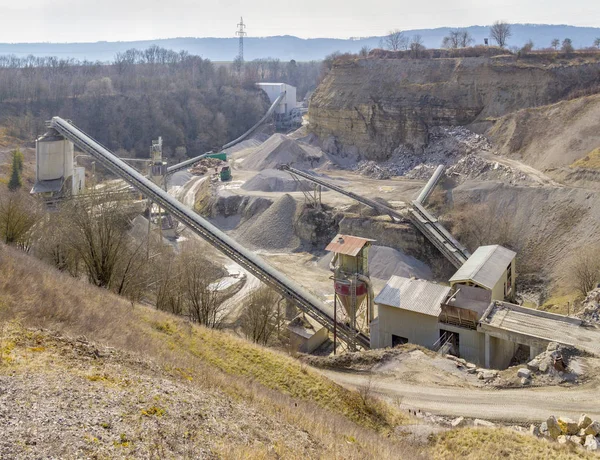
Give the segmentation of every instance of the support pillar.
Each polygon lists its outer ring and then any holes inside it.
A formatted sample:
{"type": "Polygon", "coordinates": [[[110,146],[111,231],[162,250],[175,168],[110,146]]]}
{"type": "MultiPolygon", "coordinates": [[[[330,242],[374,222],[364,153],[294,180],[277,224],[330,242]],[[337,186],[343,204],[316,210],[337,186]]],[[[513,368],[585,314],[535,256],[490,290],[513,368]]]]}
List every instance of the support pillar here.
{"type": "Polygon", "coordinates": [[[491,351],[490,347],[491,347],[490,341],[490,337],[488,333],[485,333],[485,367],[489,369],[490,367],[491,369],[491,351]]]}

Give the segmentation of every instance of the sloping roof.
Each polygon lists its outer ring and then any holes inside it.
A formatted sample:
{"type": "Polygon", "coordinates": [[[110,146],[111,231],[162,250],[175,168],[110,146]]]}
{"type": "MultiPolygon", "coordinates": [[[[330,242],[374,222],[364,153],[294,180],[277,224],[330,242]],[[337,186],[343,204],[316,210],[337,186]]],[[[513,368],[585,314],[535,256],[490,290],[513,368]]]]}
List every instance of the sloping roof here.
{"type": "Polygon", "coordinates": [[[492,245],[488,246],[482,246],[478,248],[450,279],[450,282],[471,281],[479,285],[489,289],[493,288],[501,277],[511,261],[516,257],[516,253],[499,245],[492,245]]]}
{"type": "Polygon", "coordinates": [[[375,303],[399,308],[437,317],[441,311],[441,305],[450,291],[450,287],[437,284],[423,280],[396,276],[392,276],[384,288],[375,298],[375,303]]]}
{"type": "Polygon", "coordinates": [[[342,254],[352,256],[356,256],[365,245],[376,240],[363,238],[347,235],[338,234],[329,244],[325,249],[328,251],[342,254]]]}

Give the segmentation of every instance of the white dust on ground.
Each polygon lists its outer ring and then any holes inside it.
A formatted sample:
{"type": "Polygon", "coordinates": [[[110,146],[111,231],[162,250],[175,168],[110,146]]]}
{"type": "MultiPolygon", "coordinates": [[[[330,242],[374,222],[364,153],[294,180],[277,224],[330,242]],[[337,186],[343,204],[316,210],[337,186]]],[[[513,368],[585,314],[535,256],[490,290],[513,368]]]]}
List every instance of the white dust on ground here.
{"type": "Polygon", "coordinates": [[[261,249],[267,251],[280,251],[285,250],[291,252],[299,248],[302,243],[294,231],[294,224],[298,216],[299,208],[293,197],[286,193],[261,214],[248,221],[235,231],[234,238],[241,244],[252,249],[261,249]]]}
{"type": "Polygon", "coordinates": [[[260,172],[241,186],[243,190],[251,191],[274,192],[291,192],[312,190],[314,187],[311,182],[303,179],[298,180],[294,180],[288,172],[271,169],[268,169],[260,172]]]}
{"type": "Polygon", "coordinates": [[[318,166],[324,161],[324,155],[320,149],[304,144],[298,142],[282,134],[277,133],[272,136],[243,159],[242,165],[244,169],[253,170],[275,169],[279,164],[289,164],[301,169],[304,168],[313,168],[318,166]]]}
{"type": "MultiPolygon", "coordinates": [[[[398,250],[392,248],[381,246],[372,246],[369,250],[369,272],[371,277],[386,281],[393,275],[405,277],[415,277],[420,279],[431,280],[433,276],[430,267],[423,262],[398,250]]],[[[317,263],[321,268],[327,269],[332,258],[333,254],[330,253],[322,257],[317,263]]]]}

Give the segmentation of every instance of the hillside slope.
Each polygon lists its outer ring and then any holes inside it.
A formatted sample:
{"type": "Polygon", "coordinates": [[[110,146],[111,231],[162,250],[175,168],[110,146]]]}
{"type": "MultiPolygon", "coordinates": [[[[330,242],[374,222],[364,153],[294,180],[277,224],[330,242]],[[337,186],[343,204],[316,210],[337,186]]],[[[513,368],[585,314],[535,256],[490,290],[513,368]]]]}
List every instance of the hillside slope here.
{"type": "Polygon", "coordinates": [[[287,458],[331,456],[333,451],[347,458],[364,458],[367,452],[388,459],[398,448],[419,454],[394,434],[395,426],[407,421],[407,417],[383,403],[364,404],[358,394],[347,390],[284,355],[256,346],[223,332],[208,330],[150,308],[132,305],[123,299],[55,271],[29,256],[0,245],[0,430],[3,434],[0,444],[0,458],[52,456],[61,458],[78,456],[139,457],[163,456],[249,458],[280,455],[287,458]],[[390,434],[389,440],[377,432],[390,434]]]}
{"type": "Polygon", "coordinates": [[[0,458],[324,458],[439,458],[509,458],[560,459],[593,458],[585,453],[503,429],[467,428],[445,432],[425,445],[414,445],[405,436],[402,424],[415,423],[390,406],[371,398],[364,402],[358,393],[346,390],[298,361],[219,331],[208,330],[150,308],[133,305],[116,296],[55,271],[26,255],[0,244],[0,448],[0,458]]]}
{"type": "MultiPolygon", "coordinates": [[[[554,178],[578,185],[594,185],[592,180],[583,182],[589,174],[573,169],[590,169],[590,162],[577,162],[600,148],[600,95],[596,94],[541,107],[524,109],[502,117],[496,121],[487,134],[498,149],[498,153],[517,159],[539,170],[548,172],[554,178]]],[[[597,169],[596,165],[591,169],[597,169]]]]}

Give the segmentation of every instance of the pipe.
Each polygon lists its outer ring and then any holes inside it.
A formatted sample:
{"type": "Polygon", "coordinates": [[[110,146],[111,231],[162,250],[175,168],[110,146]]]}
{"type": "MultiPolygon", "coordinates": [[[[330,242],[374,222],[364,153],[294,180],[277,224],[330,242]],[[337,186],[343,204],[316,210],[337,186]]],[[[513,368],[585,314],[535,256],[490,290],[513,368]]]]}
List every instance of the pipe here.
{"type": "Polygon", "coordinates": [[[445,167],[444,165],[439,165],[415,201],[423,205],[430,195],[437,184],[442,175],[444,171],[445,167]]]}
{"type": "Polygon", "coordinates": [[[374,311],[373,310],[374,295],[374,291],[372,283],[368,276],[362,274],[358,274],[357,277],[360,281],[362,281],[367,285],[368,291],[368,315],[371,321],[374,319],[373,316],[374,311]]]}
{"type": "Polygon", "coordinates": [[[330,262],[329,267],[330,271],[334,272],[336,271],[336,267],[335,264],[337,261],[338,257],[338,253],[334,253],[334,255],[331,261],[330,262]]]}

